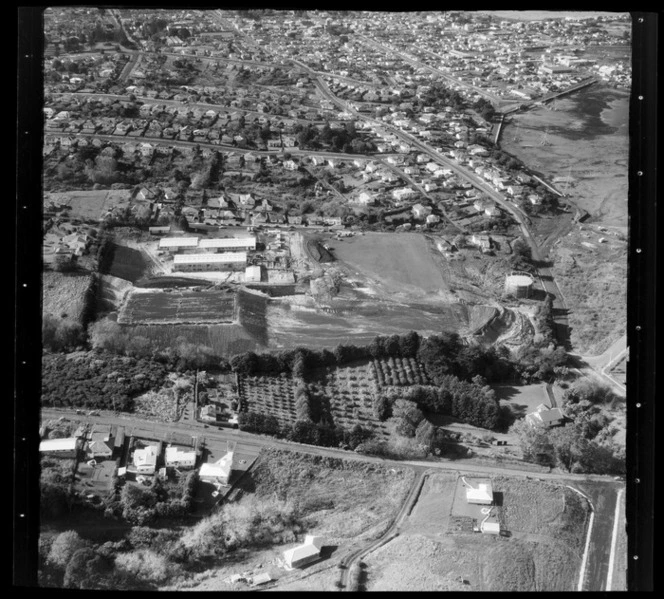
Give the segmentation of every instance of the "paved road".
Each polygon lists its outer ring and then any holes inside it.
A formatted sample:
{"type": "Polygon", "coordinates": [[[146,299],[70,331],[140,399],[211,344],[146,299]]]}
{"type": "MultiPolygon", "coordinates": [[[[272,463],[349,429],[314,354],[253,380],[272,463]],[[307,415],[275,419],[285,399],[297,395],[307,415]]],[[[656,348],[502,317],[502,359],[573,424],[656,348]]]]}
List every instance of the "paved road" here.
{"type": "Polygon", "coordinates": [[[614,575],[609,570],[610,553],[612,544],[613,528],[619,485],[612,483],[574,481],[569,484],[578,489],[590,497],[595,513],[593,530],[590,538],[589,551],[583,586],[583,591],[593,591],[597,592],[606,590],[608,577],[614,575]]]}

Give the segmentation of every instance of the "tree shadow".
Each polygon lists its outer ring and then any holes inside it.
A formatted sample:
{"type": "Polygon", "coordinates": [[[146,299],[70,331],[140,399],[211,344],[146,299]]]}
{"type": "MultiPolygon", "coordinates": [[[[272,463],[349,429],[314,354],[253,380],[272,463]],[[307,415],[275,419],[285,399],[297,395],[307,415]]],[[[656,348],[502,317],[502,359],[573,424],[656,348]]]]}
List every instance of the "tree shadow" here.
{"type": "Polygon", "coordinates": [[[533,288],[529,296],[529,299],[537,301],[543,301],[545,300],[547,296],[547,292],[545,290],[541,289],[533,288]]]}

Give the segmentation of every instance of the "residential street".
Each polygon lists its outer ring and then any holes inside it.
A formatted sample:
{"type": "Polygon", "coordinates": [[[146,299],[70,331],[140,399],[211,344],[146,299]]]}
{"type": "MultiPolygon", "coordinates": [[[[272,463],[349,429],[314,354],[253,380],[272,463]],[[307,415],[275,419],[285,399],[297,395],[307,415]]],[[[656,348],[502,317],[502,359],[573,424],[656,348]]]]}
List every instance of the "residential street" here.
{"type": "Polygon", "coordinates": [[[236,453],[247,459],[255,458],[263,447],[269,447],[302,452],[313,455],[327,456],[353,460],[377,462],[396,467],[410,465],[421,471],[428,469],[452,471],[465,474],[525,477],[545,481],[558,481],[579,489],[592,499],[595,511],[595,524],[592,531],[584,589],[596,591],[606,589],[617,490],[624,484],[609,476],[593,475],[580,475],[537,471],[535,467],[524,463],[523,468],[480,465],[476,460],[395,461],[338,449],[311,446],[285,441],[232,429],[219,428],[199,423],[171,423],[151,422],[132,416],[101,412],[99,417],[76,415],[74,410],[54,409],[42,409],[42,419],[63,417],[76,421],[124,426],[127,434],[176,443],[189,444],[196,438],[203,439],[212,459],[217,459],[224,454],[229,441],[236,443],[236,453]]]}

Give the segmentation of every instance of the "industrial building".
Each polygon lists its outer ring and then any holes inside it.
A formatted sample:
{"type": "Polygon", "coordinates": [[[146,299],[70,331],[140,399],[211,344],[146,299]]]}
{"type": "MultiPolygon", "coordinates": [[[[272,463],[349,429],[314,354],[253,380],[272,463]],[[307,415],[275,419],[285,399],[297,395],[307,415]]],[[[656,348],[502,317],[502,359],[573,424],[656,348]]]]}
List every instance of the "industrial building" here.
{"type": "Polygon", "coordinates": [[[214,271],[229,271],[245,269],[247,261],[247,256],[246,252],[227,252],[223,253],[183,254],[178,254],[174,255],[173,272],[191,272],[214,271]]]}
{"type": "Polygon", "coordinates": [[[65,458],[76,458],[79,445],[79,439],[75,437],[65,438],[45,440],[40,442],[40,453],[44,453],[58,457],[65,458]]]}

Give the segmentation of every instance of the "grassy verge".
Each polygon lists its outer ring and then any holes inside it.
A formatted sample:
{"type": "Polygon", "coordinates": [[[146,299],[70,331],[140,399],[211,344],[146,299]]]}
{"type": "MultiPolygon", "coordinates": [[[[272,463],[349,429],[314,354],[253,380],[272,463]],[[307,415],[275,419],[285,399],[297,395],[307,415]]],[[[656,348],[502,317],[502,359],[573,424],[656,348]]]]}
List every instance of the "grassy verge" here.
{"type": "Polygon", "coordinates": [[[276,497],[282,500],[295,502],[299,516],[308,518],[308,528],[326,536],[329,542],[347,540],[371,533],[372,529],[378,528],[398,510],[414,479],[414,471],[408,467],[395,469],[364,462],[308,455],[273,449],[263,449],[252,471],[251,483],[258,497],[276,497]]]}

